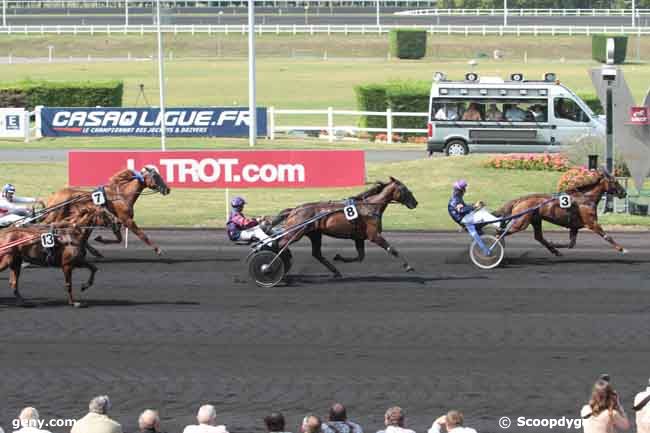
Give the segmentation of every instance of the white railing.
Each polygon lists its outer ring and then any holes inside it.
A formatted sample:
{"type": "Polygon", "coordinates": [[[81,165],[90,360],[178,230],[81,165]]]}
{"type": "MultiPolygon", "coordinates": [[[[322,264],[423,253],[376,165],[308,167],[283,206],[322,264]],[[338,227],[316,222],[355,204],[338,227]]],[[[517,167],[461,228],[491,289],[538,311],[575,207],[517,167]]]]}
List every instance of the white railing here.
{"type": "Polygon", "coordinates": [[[405,133],[426,134],[428,129],[404,128],[393,128],[393,121],[395,117],[409,117],[428,118],[428,113],[424,112],[393,112],[390,108],[382,112],[369,111],[335,110],[332,106],[325,109],[278,109],[274,107],[270,107],[267,112],[268,118],[268,134],[270,139],[274,141],[277,132],[304,131],[325,131],[329,142],[334,142],[337,135],[337,131],[354,132],[382,132],[386,133],[386,139],[388,143],[393,143],[393,134],[400,133],[405,133]],[[377,116],[386,117],[386,128],[370,128],[348,125],[335,125],[335,116],[359,117],[362,116],[377,116]],[[326,116],[326,124],[321,126],[307,125],[287,125],[277,126],[277,115],[313,115],[326,116]]]}
{"type": "MultiPolygon", "coordinates": [[[[632,16],[632,9],[552,9],[508,8],[507,12],[509,16],[519,16],[560,17],[564,16],[583,17],[619,17],[632,16]]],[[[504,9],[495,8],[489,9],[450,9],[431,8],[427,9],[422,9],[396,12],[395,15],[406,16],[447,16],[451,15],[456,16],[500,16],[504,14],[504,9]]],[[[635,16],[646,16],[650,15],[650,9],[635,9],[635,16]]]]}
{"type": "MultiPolygon", "coordinates": [[[[261,35],[266,34],[313,34],[383,34],[398,28],[418,28],[426,30],[431,34],[456,35],[496,35],[500,36],[543,35],[566,35],[570,36],[579,35],[590,35],[598,33],[640,35],[650,35],[650,27],[614,26],[603,26],[515,25],[508,26],[490,25],[377,25],[256,25],[256,33],[261,35]]],[[[0,27],[0,35],[43,35],[47,34],[70,35],[93,35],[97,34],[116,35],[134,34],[139,35],[154,33],[157,28],[153,25],[32,25],[0,27]]],[[[248,25],[190,25],[164,25],[160,27],[164,33],[181,34],[246,34],[248,30],[248,25]]]]}

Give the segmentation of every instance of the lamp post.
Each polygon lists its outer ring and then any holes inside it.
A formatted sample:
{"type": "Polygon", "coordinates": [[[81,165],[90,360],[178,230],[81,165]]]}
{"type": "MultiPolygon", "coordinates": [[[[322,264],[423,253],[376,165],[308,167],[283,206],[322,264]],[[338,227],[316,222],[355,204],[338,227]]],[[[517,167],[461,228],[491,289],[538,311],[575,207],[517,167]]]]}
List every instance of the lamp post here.
{"type": "Polygon", "coordinates": [[[2,27],[6,27],[7,25],[6,8],[7,10],[7,0],[3,0],[2,3],[2,27]]]}
{"type": "Polygon", "coordinates": [[[160,126],[161,150],[166,151],[166,141],[165,96],[165,90],[164,71],[163,69],[164,63],[162,39],[160,11],[160,4],[162,0],[157,0],[156,7],[156,22],[157,24],[156,28],[157,34],[158,56],[159,87],[159,104],[160,126]]]}
{"type": "Polygon", "coordinates": [[[221,25],[221,21],[223,14],[223,10],[220,10],[218,13],[218,25],[221,25]]]}
{"type": "Polygon", "coordinates": [[[129,15],[128,0],[124,0],[125,6],[125,26],[128,26],[129,24],[129,15]]]}
{"type": "Polygon", "coordinates": [[[507,0],[504,0],[504,6],[503,21],[503,25],[506,26],[508,25],[508,9],[507,0]]]}
{"type": "Polygon", "coordinates": [[[377,27],[380,27],[380,0],[377,0],[376,3],[376,23],[377,27]]]}
{"type": "Polygon", "coordinates": [[[248,39],[249,61],[249,140],[249,144],[251,147],[255,146],[257,132],[256,115],[256,87],[255,64],[255,21],[254,0],[248,0],[248,39]]]}
{"type": "Polygon", "coordinates": [[[305,25],[308,25],[308,15],[309,5],[305,5],[304,7],[305,13],[305,25]]]}

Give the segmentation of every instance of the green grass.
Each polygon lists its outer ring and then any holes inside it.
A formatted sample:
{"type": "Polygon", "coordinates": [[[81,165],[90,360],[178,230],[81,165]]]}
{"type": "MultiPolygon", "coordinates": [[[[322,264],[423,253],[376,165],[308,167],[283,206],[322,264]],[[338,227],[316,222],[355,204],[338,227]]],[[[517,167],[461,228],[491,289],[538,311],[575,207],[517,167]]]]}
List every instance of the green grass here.
{"type": "MultiPolygon", "coordinates": [[[[465,61],[440,61],[354,60],[292,60],[267,58],[258,60],[258,105],[298,109],[319,108],[356,109],[356,102],[353,89],[356,84],[371,82],[385,82],[392,79],[407,79],[430,80],[433,72],[437,70],[446,71],[451,78],[461,78],[468,69],[465,61]]],[[[247,62],[239,58],[167,62],[167,106],[239,106],[247,104],[247,62]]],[[[24,64],[0,65],[0,76],[4,82],[26,78],[58,80],[121,79],[125,82],[124,106],[136,106],[140,82],[144,84],[150,103],[156,105],[158,90],[155,61],[122,63],[41,64],[37,66],[24,64]]],[[[544,72],[551,70],[557,73],[560,80],[576,92],[594,92],[588,73],[595,63],[524,64],[512,62],[481,61],[476,69],[480,74],[506,76],[515,70],[529,77],[541,77],[544,72]]],[[[155,139],[141,138],[116,139],[95,138],[36,142],[29,147],[113,147],[148,148],[157,146],[155,139]]],[[[646,91],[646,78],[650,73],[650,64],[630,64],[623,67],[632,92],[638,101],[642,101],[646,91]]],[[[277,117],[276,125],[326,125],[326,115],[286,115],[277,117]]],[[[172,142],[172,147],[177,144],[179,148],[200,148],[242,145],[222,140],[192,139],[179,139],[172,142]]],[[[358,119],[350,116],[336,116],[336,125],[355,125],[358,119]]],[[[0,141],[0,147],[17,147],[22,145],[16,142],[0,141]]],[[[353,147],[358,145],[345,143],[340,146],[353,147]]],[[[292,140],[289,145],[300,145],[292,140]]]]}
{"type": "MultiPolygon", "coordinates": [[[[468,201],[484,200],[492,209],[511,199],[532,192],[553,192],[559,176],[558,172],[549,172],[489,169],[481,166],[484,156],[472,156],[464,158],[438,158],[396,163],[368,164],[368,180],[385,180],[392,175],[403,181],[414,193],[419,202],[418,209],[411,210],[399,205],[391,205],[385,214],[384,229],[457,229],[449,217],[446,208],[452,182],[461,175],[469,181],[468,201]]],[[[226,207],[224,190],[175,190],[167,197],[155,195],[141,197],[136,207],[136,221],[143,226],[166,226],[223,227],[225,220],[226,207]]],[[[341,199],[361,190],[360,187],[343,189],[268,189],[230,190],[231,195],[244,195],[249,202],[247,213],[251,215],[272,215],[284,208],[315,200],[341,199]]],[[[45,196],[64,186],[66,182],[66,165],[62,163],[49,164],[39,163],[8,164],[0,163],[4,182],[16,183],[20,194],[45,196]]],[[[606,225],[629,226],[650,226],[650,219],[625,215],[604,216],[602,220],[606,225]]]]}

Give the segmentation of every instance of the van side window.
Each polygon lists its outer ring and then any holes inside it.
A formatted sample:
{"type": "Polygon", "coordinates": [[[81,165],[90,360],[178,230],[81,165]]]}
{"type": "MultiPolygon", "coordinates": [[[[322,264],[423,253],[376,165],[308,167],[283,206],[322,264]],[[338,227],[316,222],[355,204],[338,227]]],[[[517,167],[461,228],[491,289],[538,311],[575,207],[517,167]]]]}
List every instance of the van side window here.
{"type": "Polygon", "coordinates": [[[575,122],[588,123],[590,120],[589,116],[580,108],[574,100],[567,98],[554,98],[554,107],[555,117],[559,119],[564,119],[569,120],[575,122]]]}

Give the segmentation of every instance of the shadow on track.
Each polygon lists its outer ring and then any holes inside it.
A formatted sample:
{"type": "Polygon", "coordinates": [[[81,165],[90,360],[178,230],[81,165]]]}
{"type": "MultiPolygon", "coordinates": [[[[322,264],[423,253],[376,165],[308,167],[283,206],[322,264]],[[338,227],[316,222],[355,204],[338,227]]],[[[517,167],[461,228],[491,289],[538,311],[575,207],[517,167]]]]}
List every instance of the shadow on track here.
{"type": "Polygon", "coordinates": [[[458,276],[436,277],[429,277],[414,275],[403,275],[399,276],[391,275],[350,276],[348,277],[344,276],[340,278],[333,278],[328,274],[316,274],[312,275],[288,275],[286,284],[291,285],[295,283],[300,284],[318,285],[322,284],[353,283],[357,282],[362,283],[408,283],[425,284],[429,282],[463,280],[467,280],[488,279],[484,276],[456,277],[458,276]]]}
{"type": "Polygon", "coordinates": [[[161,264],[170,265],[175,264],[198,263],[207,262],[224,263],[241,262],[241,258],[221,258],[217,257],[189,259],[173,259],[155,257],[150,259],[146,258],[104,258],[92,261],[93,263],[98,265],[115,263],[122,264],[161,264]]]}
{"type": "MultiPolygon", "coordinates": [[[[196,306],[201,304],[199,302],[181,301],[140,302],[120,299],[121,300],[83,300],[83,307],[126,307],[149,306],[196,306]]],[[[65,299],[43,298],[28,298],[22,303],[17,302],[15,298],[11,297],[0,297],[0,308],[49,308],[58,307],[70,309],[70,306],[65,299]]]]}
{"type": "Polygon", "coordinates": [[[650,263],[648,260],[628,259],[621,258],[620,256],[609,258],[569,258],[565,256],[557,258],[530,257],[527,253],[517,257],[506,257],[503,262],[501,268],[514,268],[528,266],[552,266],[578,264],[595,264],[610,265],[614,264],[621,265],[640,265],[650,263]]]}

